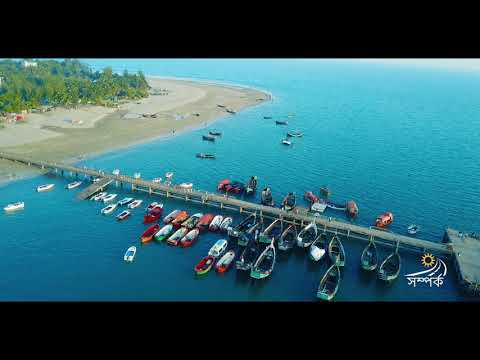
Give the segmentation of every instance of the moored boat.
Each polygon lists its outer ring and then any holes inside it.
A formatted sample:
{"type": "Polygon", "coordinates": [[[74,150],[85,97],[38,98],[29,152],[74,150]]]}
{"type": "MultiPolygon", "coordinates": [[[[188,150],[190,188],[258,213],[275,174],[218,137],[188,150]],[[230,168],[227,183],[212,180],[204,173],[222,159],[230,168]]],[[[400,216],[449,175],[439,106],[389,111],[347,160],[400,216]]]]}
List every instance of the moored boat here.
{"type": "Polygon", "coordinates": [[[249,180],[246,187],[246,195],[251,195],[254,193],[255,193],[257,186],[257,178],[256,176],[252,176],[249,180]]]}
{"type": "Polygon", "coordinates": [[[124,256],[124,261],[127,262],[133,262],[136,252],[136,247],[134,246],[132,246],[128,248],[124,256]]]}
{"type": "Polygon", "coordinates": [[[340,204],[330,201],[326,201],[326,203],[327,207],[333,210],[346,211],[346,204],[340,204]]]}
{"type": "Polygon", "coordinates": [[[297,237],[297,233],[295,225],[289,225],[283,232],[279,239],[278,244],[278,249],[284,251],[290,250],[294,247],[297,237]]]}
{"type": "Polygon", "coordinates": [[[395,252],[389,255],[380,265],[378,272],[378,278],[386,282],[390,282],[396,279],[399,275],[401,267],[401,259],[397,249],[395,252]]]}
{"type": "Polygon", "coordinates": [[[193,183],[180,183],[182,184],[178,184],[177,187],[181,189],[189,190],[193,188],[193,183]]]}
{"type": "Polygon", "coordinates": [[[157,206],[152,209],[149,213],[144,215],[144,223],[151,223],[156,221],[160,219],[163,212],[163,204],[158,204],[157,206]]]}
{"type": "Polygon", "coordinates": [[[267,188],[264,188],[261,194],[261,204],[267,206],[271,206],[271,207],[275,206],[275,203],[272,197],[272,193],[270,188],[269,187],[265,187],[267,188]]]}
{"type": "Polygon", "coordinates": [[[235,258],[235,252],[232,250],[230,250],[224,254],[218,261],[215,266],[216,271],[219,273],[223,273],[227,271],[235,258]]]}
{"type": "Polygon", "coordinates": [[[104,197],[108,195],[108,193],[106,192],[101,192],[91,197],[90,200],[95,201],[99,201],[103,199],[104,197]]]}
{"type": "Polygon", "coordinates": [[[180,211],[171,222],[174,227],[179,227],[184,221],[188,219],[189,215],[187,211],[180,211]]]}
{"type": "Polygon", "coordinates": [[[209,230],[213,232],[218,231],[223,221],[223,216],[221,215],[216,215],[212,220],[209,226],[209,230]]]}
{"type": "Polygon", "coordinates": [[[272,241],[272,239],[277,240],[282,235],[283,229],[283,222],[279,219],[275,219],[259,236],[259,242],[261,243],[265,243],[270,244],[272,241]]]}
{"type": "Polygon", "coordinates": [[[286,211],[290,211],[294,209],[296,205],[296,198],[295,193],[291,192],[289,192],[285,197],[283,201],[282,202],[281,209],[286,211]]]}
{"type": "Polygon", "coordinates": [[[307,191],[304,195],[304,199],[308,201],[312,204],[319,202],[319,201],[318,197],[314,195],[312,191],[307,191]]]}
{"type": "Polygon", "coordinates": [[[242,183],[238,181],[232,181],[231,183],[226,185],[224,188],[226,192],[232,192],[238,194],[242,193],[245,189],[245,185],[242,183]]]}
{"type": "Polygon", "coordinates": [[[182,211],[177,209],[175,210],[174,210],[166,216],[165,217],[163,220],[164,225],[165,224],[168,224],[172,222],[181,212],[182,211]]]}
{"type": "Polygon", "coordinates": [[[123,211],[119,214],[117,216],[117,220],[120,221],[124,220],[130,216],[131,215],[130,211],[126,210],[123,211]]]}
{"type": "Polygon", "coordinates": [[[233,228],[232,227],[229,231],[228,229],[228,235],[231,237],[239,237],[241,233],[242,233],[248,229],[255,224],[256,220],[255,214],[251,214],[246,218],[239,224],[233,228]]]}
{"type": "Polygon", "coordinates": [[[317,238],[317,234],[318,232],[316,224],[313,221],[301,230],[297,237],[297,246],[301,247],[302,248],[306,248],[312,244],[315,240],[317,238]]]}
{"type": "Polygon", "coordinates": [[[104,203],[114,200],[117,196],[117,194],[112,194],[114,193],[110,194],[109,194],[105,196],[102,200],[104,203]]]}
{"type": "Polygon", "coordinates": [[[154,239],[157,241],[162,241],[169,237],[173,232],[174,230],[174,228],[172,224],[166,224],[168,225],[164,225],[156,234],[155,232],[154,239]]]}
{"type": "Polygon", "coordinates": [[[156,224],[155,224],[151,226],[146,230],[145,231],[140,238],[142,243],[146,243],[151,241],[156,233],[160,230],[160,225],[156,224]]]}
{"type": "Polygon", "coordinates": [[[393,214],[390,212],[386,212],[378,216],[375,222],[375,226],[381,228],[389,226],[393,221],[393,214]]]}
{"type": "Polygon", "coordinates": [[[143,200],[139,199],[137,199],[132,202],[128,204],[128,208],[131,209],[133,209],[139,207],[143,202],[143,200]]]}
{"type": "Polygon", "coordinates": [[[258,223],[255,223],[249,228],[245,231],[241,233],[237,240],[237,244],[240,246],[246,246],[249,242],[250,240],[254,238],[256,239],[261,224],[257,222],[258,223]]]}
{"type": "Polygon", "coordinates": [[[288,125],[288,121],[282,120],[277,120],[274,122],[278,125],[288,125]]]}
{"type": "Polygon", "coordinates": [[[157,202],[153,202],[151,203],[147,206],[145,210],[146,210],[147,213],[154,209],[155,207],[159,205],[159,203],[157,202]]]}
{"type": "Polygon", "coordinates": [[[319,215],[324,212],[327,206],[328,205],[324,202],[314,202],[316,203],[312,203],[310,207],[310,211],[314,213],[319,215]]]}
{"type": "Polygon", "coordinates": [[[328,269],[320,281],[319,286],[317,292],[317,298],[327,301],[332,301],[338,291],[341,280],[341,273],[339,267],[334,264],[328,269]]]}
{"type": "Polygon", "coordinates": [[[225,251],[228,245],[228,241],[225,239],[220,239],[211,247],[208,253],[208,255],[210,255],[216,258],[219,258],[225,251]]]}
{"type": "Polygon", "coordinates": [[[209,133],[209,135],[214,136],[220,136],[223,134],[219,131],[214,130],[210,130],[209,133]]]}
{"type": "Polygon", "coordinates": [[[43,192],[51,190],[56,185],[54,184],[43,184],[45,185],[41,185],[37,187],[37,192],[43,192]]]}
{"type": "Polygon", "coordinates": [[[214,136],[210,135],[202,135],[202,139],[206,141],[214,142],[216,138],[214,136]]]}
{"type": "Polygon", "coordinates": [[[67,184],[66,188],[70,190],[71,189],[73,189],[79,187],[82,183],[82,181],[77,181],[67,184]]]}
{"type": "Polygon", "coordinates": [[[413,235],[415,235],[419,230],[419,226],[418,226],[414,224],[410,225],[409,225],[407,229],[408,234],[413,235]]]}
{"type": "Polygon", "coordinates": [[[118,205],[121,206],[127,205],[133,201],[134,199],[130,197],[125,197],[127,198],[124,198],[118,202],[118,205]]]}
{"type": "Polygon", "coordinates": [[[196,213],[191,216],[180,225],[190,230],[194,228],[202,217],[203,217],[203,214],[201,213],[196,213]]]}
{"type": "Polygon", "coordinates": [[[290,137],[302,137],[303,135],[303,133],[299,130],[295,130],[287,132],[287,136],[290,137]]]}
{"type": "Polygon", "coordinates": [[[217,191],[224,191],[226,186],[230,184],[231,182],[231,180],[229,179],[225,179],[221,181],[220,181],[218,185],[217,186],[217,191]]]}
{"type": "Polygon", "coordinates": [[[343,245],[337,235],[335,234],[329,243],[328,247],[328,251],[329,257],[332,263],[337,266],[342,267],[345,265],[345,257],[346,259],[345,252],[343,246],[343,245]]]}
{"type": "Polygon", "coordinates": [[[201,153],[197,153],[196,156],[197,158],[208,159],[215,159],[215,155],[213,154],[201,153]]]}
{"type": "Polygon", "coordinates": [[[117,204],[111,204],[107,206],[101,210],[101,213],[105,215],[111,214],[117,207],[117,204]]]}
{"type": "Polygon", "coordinates": [[[326,252],[327,242],[327,238],[325,233],[321,233],[315,240],[311,245],[309,249],[309,258],[312,260],[316,262],[322,259],[324,256],[326,252]]]}
{"type": "Polygon", "coordinates": [[[24,202],[14,202],[16,203],[8,204],[8,205],[4,207],[4,211],[9,212],[20,210],[24,209],[25,205],[24,202]]]}
{"type": "Polygon", "coordinates": [[[351,217],[355,217],[357,216],[359,211],[358,208],[357,204],[352,200],[348,200],[346,204],[346,211],[347,215],[351,217]]]}
{"type": "Polygon", "coordinates": [[[275,265],[276,257],[276,252],[274,244],[274,240],[272,240],[271,244],[265,248],[265,249],[260,255],[252,267],[250,271],[250,276],[255,279],[263,279],[269,276],[273,271],[275,265]]]}
{"type": "Polygon", "coordinates": [[[233,218],[231,217],[225,217],[222,222],[220,226],[219,225],[219,230],[223,232],[227,232],[228,231],[230,227],[233,222],[233,218]]]}
{"type": "Polygon", "coordinates": [[[283,145],[287,145],[288,146],[292,145],[292,142],[287,138],[283,139],[282,138],[281,142],[283,145]]]}
{"type": "Polygon", "coordinates": [[[320,194],[321,194],[326,197],[328,197],[332,194],[331,193],[330,189],[326,186],[325,185],[321,187],[320,188],[320,194]]]}
{"type": "Polygon", "coordinates": [[[212,256],[209,255],[205,257],[196,265],[195,264],[194,270],[197,275],[202,275],[208,273],[214,264],[216,259],[212,256]]]}
{"type": "Polygon", "coordinates": [[[157,178],[152,179],[152,182],[155,183],[161,183],[162,182],[162,178],[157,177],[157,178]]]}
{"type": "Polygon", "coordinates": [[[362,269],[368,271],[372,271],[376,269],[378,264],[378,253],[377,248],[373,240],[370,240],[368,244],[363,251],[361,257],[361,261],[360,261],[362,269]]]}
{"type": "Polygon", "coordinates": [[[206,214],[201,217],[196,225],[196,226],[201,232],[208,230],[210,225],[215,217],[215,215],[209,213],[207,214],[206,214]]]}
{"type": "Polygon", "coordinates": [[[259,256],[261,252],[258,244],[255,239],[251,239],[241,254],[240,259],[236,261],[236,266],[237,270],[242,270],[246,271],[250,270],[259,256]]]}
{"type": "Polygon", "coordinates": [[[187,228],[182,227],[178,229],[168,238],[167,243],[170,245],[177,246],[180,240],[187,234],[188,230],[187,228]]]}
{"type": "Polygon", "coordinates": [[[190,247],[193,243],[199,236],[200,231],[198,231],[200,230],[196,228],[191,230],[180,240],[179,245],[182,247],[190,247]]]}

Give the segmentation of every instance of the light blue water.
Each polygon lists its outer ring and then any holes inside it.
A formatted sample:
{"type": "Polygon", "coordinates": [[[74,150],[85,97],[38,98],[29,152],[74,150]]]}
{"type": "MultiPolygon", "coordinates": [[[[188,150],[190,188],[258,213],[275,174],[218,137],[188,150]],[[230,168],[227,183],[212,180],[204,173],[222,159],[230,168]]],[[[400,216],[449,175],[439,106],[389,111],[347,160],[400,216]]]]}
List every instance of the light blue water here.
{"type": "MultiPolygon", "coordinates": [[[[479,147],[480,79],[477,74],[359,63],[353,61],[275,60],[94,60],[87,61],[98,69],[110,64],[116,72],[126,69],[152,75],[184,77],[247,85],[273,92],[274,101],[228,116],[211,126],[221,130],[224,135],[217,143],[201,142],[202,129],[98,157],[81,163],[106,170],[119,168],[125,173],[141,172],[144,178],[163,177],[166,171],[174,171],[177,182],[193,182],[197,188],[214,191],[217,181],[227,177],[245,181],[252,175],[257,175],[261,186],[269,184],[278,203],[289,190],[301,195],[308,190],[318,192],[319,185],[328,184],[339,203],[354,198],[360,209],[358,224],[370,225],[377,215],[385,211],[392,211],[396,217],[391,229],[402,234],[410,223],[416,222],[423,228],[418,237],[439,242],[446,226],[465,231],[479,231],[480,199],[478,188],[480,177],[479,147]],[[295,113],[288,129],[302,129],[306,135],[289,148],[279,143],[288,128],[274,125],[274,120],[263,120],[264,114],[284,119],[288,113],[295,113]],[[214,162],[193,157],[196,152],[214,152],[218,157],[214,162]]],[[[200,280],[194,277],[192,268],[219,237],[211,234],[203,235],[198,243],[189,249],[173,248],[160,243],[140,246],[138,238],[145,228],[141,221],[143,207],[124,223],[117,223],[113,217],[99,216],[101,204],[75,200],[76,190],[68,191],[63,188],[68,180],[52,176],[19,181],[0,188],[1,205],[23,199],[27,209],[17,214],[0,216],[2,262],[0,266],[0,300],[314,300],[319,280],[328,266],[327,261],[314,265],[299,248],[288,255],[280,254],[274,273],[267,281],[255,282],[233,269],[223,276],[212,272],[200,280]],[[131,244],[138,247],[136,261],[129,266],[123,262],[123,253],[131,244]],[[39,194],[33,191],[37,184],[53,182],[58,185],[53,192],[39,194]]],[[[465,300],[457,288],[452,265],[442,288],[409,287],[403,275],[422,270],[419,255],[402,251],[402,269],[400,279],[387,287],[372,275],[359,272],[359,258],[365,243],[344,240],[347,256],[347,264],[337,300],[465,300]]],[[[176,208],[198,211],[202,210],[169,199],[164,201],[166,213],[176,208]]],[[[342,218],[342,213],[327,210],[326,215],[342,218]]],[[[383,258],[390,250],[381,248],[383,258]]],[[[149,196],[136,194],[147,202],[149,196]]]]}

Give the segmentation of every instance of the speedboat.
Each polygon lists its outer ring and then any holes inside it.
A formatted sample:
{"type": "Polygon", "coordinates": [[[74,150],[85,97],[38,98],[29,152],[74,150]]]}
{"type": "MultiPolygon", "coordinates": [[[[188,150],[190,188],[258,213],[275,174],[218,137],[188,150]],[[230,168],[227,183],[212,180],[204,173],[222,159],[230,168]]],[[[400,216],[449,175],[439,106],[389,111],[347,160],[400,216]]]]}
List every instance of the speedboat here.
{"type": "MultiPolygon", "coordinates": [[[[147,213],[151,211],[160,204],[157,202],[153,202],[147,206],[146,211],[147,213]]],[[[163,205],[162,206],[163,208],[163,205]]]]}
{"type": "Polygon", "coordinates": [[[315,240],[311,245],[309,251],[309,258],[314,261],[317,262],[323,258],[326,252],[327,243],[326,245],[327,238],[326,235],[323,233],[315,239],[315,240]]]}
{"type": "Polygon", "coordinates": [[[145,231],[140,238],[142,243],[146,243],[151,241],[156,233],[160,230],[160,225],[156,224],[155,224],[151,226],[146,230],[145,231]]]}
{"type": "Polygon", "coordinates": [[[103,199],[104,197],[108,195],[108,193],[106,192],[101,192],[96,195],[92,197],[91,198],[92,201],[99,201],[103,199]]]}
{"type": "Polygon", "coordinates": [[[109,194],[102,199],[104,203],[114,200],[117,196],[117,194],[109,194]]]}
{"type": "Polygon", "coordinates": [[[191,230],[180,240],[179,245],[182,247],[188,247],[192,245],[194,241],[198,238],[200,232],[199,229],[196,228],[191,230]]]}
{"type": "Polygon", "coordinates": [[[299,130],[295,130],[293,131],[289,131],[287,134],[288,137],[302,137],[303,135],[303,133],[299,130]]]}
{"type": "Polygon", "coordinates": [[[77,181],[67,184],[66,188],[70,190],[71,189],[73,189],[80,186],[82,183],[82,181],[77,181]]]}
{"type": "Polygon", "coordinates": [[[306,248],[312,244],[317,237],[317,228],[316,223],[312,222],[303,229],[300,232],[297,237],[297,245],[302,248],[306,248]]]}
{"type": "Polygon", "coordinates": [[[219,225],[219,230],[223,232],[227,232],[233,222],[233,218],[231,217],[228,217],[224,218],[220,226],[219,225]]]}
{"type": "Polygon", "coordinates": [[[256,190],[257,184],[257,178],[256,176],[252,176],[249,180],[247,184],[246,191],[246,195],[249,195],[253,194],[256,190]]]}
{"type": "Polygon", "coordinates": [[[378,216],[375,222],[375,226],[381,228],[388,226],[393,222],[393,215],[391,212],[387,212],[378,216]]]}
{"type": "Polygon", "coordinates": [[[182,238],[187,234],[188,230],[187,228],[183,227],[182,227],[177,230],[168,238],[167,243],[170,245],[177,246],[182,238]]]}
{"type": "Polygon", "coordinates": [[[174,220],[176,216],[178,216],[180,214],[181,210],[175,209],[177,210],[174,210],[165,217],[163,221],[164,224],[168,224],[174,220]]]}
{"type": "Polygon", "coordinates": [[[147,214],[144,215],[144,223],[151,223],[157,221],[161,217],[163,210],[163,204],[159,204],[161,205],[158,205],[154,208],[147,214]]]}
{"type": "Polygon", "coordinates": [[[408,225],[407,232],[412,235],[416,234],[419,230],[419,227],[417,225],[413,224],[409,226],[408,225]]]}
{"type": "Polygon", "coordinates": [[[270,206],[274,207],[275,203],[272,197],[271,189],[269,187],[265,187],[261,194],[261,204],[263,205],[270,206]]]}
{"type": "Polygon", "coordinates": [[[182,189],[189,190],[193,188],[193,184],[191,183],[182,183],[177,186],[182,189]]]}
{"type": "Polygon", "coordinates": [[[215,216],[212,214],[206,214],[202,216],[197,223],[196,226],[200,231],[205,231],[209,229],[209,226],[213,220],[215,216]]]}
{"type": "Polygon", "coordinates": [[[223,273],[227,271],[235,258],[235,252],[232,250],[230,250],[224,254],[220,259],[215,266],[215,270],[219,273],[223,273]]]}
{"type": "Polygon", "coordinates": [[[136,252],[136,247],[134,246],[132,246],[128,248],[124,256],[124,261],[127,262],[133,262],[136,252]]]}
{"type": "Polygon", "coordinates": [[[296,204],[296,200],[295,193],[291,192],[287,194],[282,202],[282,207],[281,205],[282,210],[289,211],[293,210],[296,204]]]}
{"type": "Polygon", "coordinates": [[[203,217],[203,213],[196,213],[191,216],[180,225],[190,230],[194,228],[202,217],[203,217]]]}
{"type": "Polygon", "coordinates": [[[359,212],[357,205],[353,200],[349,200],[346,204],[346,209],[347,215],[351,217],[356,217],[358,214],[358,210],[359,212]]]}
{"type": "Polygon", "coordinates": [[[291,141],[290,141],[287,139],[282,139],[282,144],[289,146],[292,144],[291,141]]]}
{"type": "Polygon", "coordinates": [[[129,217],[131,213],[129,212],[131,211],[125,210],[121,212],[121,213],[117,215],[117,220],[120,221],[124,220],[129,217]]]}
{"type": "Polygon", "coordinates": [[[223,221],[223,216],[221,215],[216,215],[211,222],[209,226],[209,230],[213,232],[218,231],[223,221]]]}
{"type": "Polygon", "coordinates": [[[215,137],[210,135],[202,135],[202,139],[206,141],[214,142],[215,141],[215,137]]]}
{"type": "Polygon", "coordinates": [[[278,125],[288,125],[288,121],[284,120],[286,121],[282,120],[277,120],[274,122],[278,125]]]}
{"type": "Polygon", "coordinates": [[[217,190],[220,191],[225,190],[225,188],[228,184],[229,186],[231,182],[229,179],[225,179],[221,181],[220,181],[218,185],[217,186],[217,190]]]}
{"type": "Polygon", "coordinates": [[[173,232],[174,230],[174,228],[172,224],[168,224],[164,226],[154,235],[155,240],[160,241],[162,241],[169,237],[173,232]]]}
{"type": "Polygon", "coordinates": [[[8,205],[4,207],[4,210],[8,212],[24,209],[24,202],[15,202],[17,203],[8,204],[8,205]]]}
{"type": "Polygon", "coordinates": [[[132,202],[134,199],[130,197],[126,197],[128,198],[125,198],[119,201],[118,204],[120,206],[126,205],[132,202]]]}
{"type": "Polygon", "coordinates": [[[37,192],[43,192],[51,190],[56,185],[54,184],[44,184],[46,185],[41,185],[37,187],[37,192]]]}
{"type": "Polygon", "coordinates": [[[128,208],[131,209],[133,209],[139,207],[143,202],[143,200],[139,199],[137,199],[135,200],[129,204],[128,203],[128,208]]]}
{"type": "Polygon", "coordinates": [[[220,257],[225,251],[228,245],[228,241],[224,239],[220,239],[212,246],[208,253],[208,255],[210,255],[216,258],[220,257]]]}
{"type": "Polygon", "coordinates": [[[194,268],[195,273],[198,275],[202,275],[208,273],[214,264],[216,259],[212,256],[208,255],[209,256],[204,257],[194,268]]]}
{"type": "Polygon", "coordinates": [[[111,204],[107,206],[101,210],[101,213],[105,215],[111,214],[117,207],[117,204],[111,204]]]}

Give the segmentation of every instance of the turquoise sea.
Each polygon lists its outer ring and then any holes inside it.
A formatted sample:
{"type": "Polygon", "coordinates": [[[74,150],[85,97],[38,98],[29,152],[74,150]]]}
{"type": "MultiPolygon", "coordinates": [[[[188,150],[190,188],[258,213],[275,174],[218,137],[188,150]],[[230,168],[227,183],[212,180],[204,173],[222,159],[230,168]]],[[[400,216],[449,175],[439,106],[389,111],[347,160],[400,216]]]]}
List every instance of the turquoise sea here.
{"type": "MultiPolygon", "coordinates": [[[[301,205],[303,192],[328,184],[337,202],[354,199],[360,208],[357,224],[370,225],[378,214],[389,210],[396,216],[391,231],[404,233],[410,223],[421,225],[420,238],[440,242],[446,226],[465,231],[480,232],[480,151],[480,78],[479,73],[399,66],[350,60],[250,59],[113,60],[91,59],[85,61],[96,68],[112,66],[115,71],[142,71],[148,75],[188,78],[249,86],[272,92],[273,101],[227,116],[209,127],[223,131],[223,137],[215,143],[201,142],[202,129],[99,156],[78,163],[110,171],[116,168],[129,175],[139,170],[144,178],[163,177],[166,171],[173,171],[177,182],[193,182],[197,188],[214,191],[219,180],[229,178],[245,181],[252,175],[258,175],[260,187],[270,184],[277,204],[288,191],[296,191],[301,205]],[[287,129],[263,118],[266,114],[281,119],[294,112],[288,129],[301,129],[306,136],[293,140],[293,147],[281,146],[280,141],[287,129]],[[214,152],[218,157],[214,162],[193,157],[196,152],[214,152]]],[[[135,210],[131,218],[121,223],[98,213],[103,204],[76,200],[75,192],[63,189],[69,179],[50,175],[17,181],[0,187],[0,205],[21,200],[26,202],[26,209],[13,215],[0,214],[0,274],[0,300],[143,300],[314,301],[318,282],[328,266],[327,261],[313,263],[299,247],[289,254],[280,254],[272,277],[265,281],[254,281],[234,268],[222,275],[212,272],[200,279],[194,276],[192,269],[220,235],[205,234],[192,248],[184,249],[153,243],[141,246],[138,238],[145,228],[142,223],[143,207],[135,210]],[[123,263],[124,252],[131,245],[138,247],[134,264],[123,263]],[[34,191],[36,186],[48,182],[56,183],[55,191],[39,194],[34,191]]],[[[335,301],[426,301],[469,300],[458,290],[452,265],[442,287],[408,286],[404,274],[423,270],[419,254],[401,251],[402,268],[400,277],[390,287],[377,280],[374,274],[363,274],[359,268],[359,258],[365,243],[353,240],[343,240],[347,255],[342,284],[335,301]]],[[[176,208],[197,212],[202,209],[172,200],[164,200],[165,214],[176,208]]],[[[328,209],[325,215],[342,218],[343,214],[328,209]]],[[[380,248],[382,258],[390,253],[390,249],[380,248]]],[[[148,201],[154,201],[142,193],[134,195],[148,201]]],[[[118,190],[119,197],[129,194],[118,190]]]]}

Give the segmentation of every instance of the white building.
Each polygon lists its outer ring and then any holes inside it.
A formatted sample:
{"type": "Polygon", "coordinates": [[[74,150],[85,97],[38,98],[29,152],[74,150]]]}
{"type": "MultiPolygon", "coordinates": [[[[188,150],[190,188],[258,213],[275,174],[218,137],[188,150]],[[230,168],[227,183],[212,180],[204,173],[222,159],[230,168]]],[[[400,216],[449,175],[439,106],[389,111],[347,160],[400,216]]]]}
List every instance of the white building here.
{"type": "Polygon", "coordinates": [[[26,67],[37,67],[37,62],[31,61],[23,61],[23,66],[26,67]]]}

